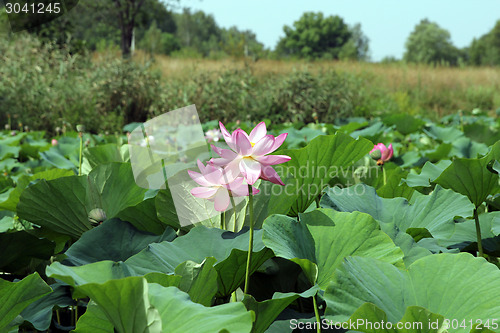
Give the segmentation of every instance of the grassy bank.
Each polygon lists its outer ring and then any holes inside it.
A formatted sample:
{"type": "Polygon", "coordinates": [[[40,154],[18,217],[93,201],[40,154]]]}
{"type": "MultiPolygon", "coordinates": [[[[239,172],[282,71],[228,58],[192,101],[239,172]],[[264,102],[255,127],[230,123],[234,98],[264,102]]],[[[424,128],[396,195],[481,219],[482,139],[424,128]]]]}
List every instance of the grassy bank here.
{"type": "Polygon", "coordinates": [[[216,120],[229,121],[237,120],[257,122],[266,119],[276,122],[316,122],[333,123],[340,118],[361,116],[370,117],[395,113],[420,114],[434,120],[458,110],[470,111],[476,108],[494,112],[500,105],[500,68],[456,68],[346,62],[324,61],[317,62],[260,60],[256,61],[231,60],[183,59],[156,56],[153,60],[145,53],[137,52],[134,61],[123,63],[118,53],[97,53],[89,55],[74,55],[53,45],[42,44],[31,36],[19,35],[16,39],[0,41],[0,122],[5,125],[10,120],[12,130],[25,126],[54,133],[57,127],[73,127],[78,123],[85,124],[91,132],[118,131],[129,122],[146,120],[163,113],[191,104],[196,104],[202,121],[216,120]]]}
{"type": "MultiPolygon", "coordinates": [[[[267,80],[271,77],[285,77],[294,72],[306,72],[319,76],[333,72],[356,76],[362,80],[360,87],[371,97],[377,98],[383,93],[404,112],[425,114],[431,117],[444,115],[459,110],[470,110],[477,108],[488,110],[493,110],[500,107],[500,69],[492,67],[435,67],[423,65],[395,63],[390,64],[332,61],[319,61],[315,62],[297,61],[262,60],[256,62],[240,60],[177,59],[156,55],[154,61],[154,68],[160,71],[166,80],[179,79],[189,80],[201,73],[211,73],[214,77],[225,71],[249,71],[260,80],[267,80]]],[[[139,51],[134,59],[141,62],[149,61],[150,57],[139,51]]]]}

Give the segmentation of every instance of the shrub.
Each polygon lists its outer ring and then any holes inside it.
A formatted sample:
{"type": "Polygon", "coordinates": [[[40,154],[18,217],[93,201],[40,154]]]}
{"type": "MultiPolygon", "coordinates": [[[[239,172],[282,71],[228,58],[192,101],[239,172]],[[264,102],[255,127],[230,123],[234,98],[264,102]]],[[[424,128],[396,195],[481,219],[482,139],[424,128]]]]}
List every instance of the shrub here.
{"type": "Polygon", "coordinates": [[[124,62],[116,58],[93,61],[86,55],[72,55],[65,49],[61,49],[51,43],[42,43],[31,35],[20,34],[11,39],[0,39],[0,121],[6,123],[8,114],[14,118],[13,130],[21,123],[33,129],[42,129],[54,134],[55,128],[65,123],[73,126],[78,123],[85,124],[88,131],[97,132],[108,130],[113,131],[120,130],[124,124],[135,121],[144,121],[150,116],[157,97],[161,91],[159,73],[150,70],[149,65],[142,65],[132,62],[124,62]]]}

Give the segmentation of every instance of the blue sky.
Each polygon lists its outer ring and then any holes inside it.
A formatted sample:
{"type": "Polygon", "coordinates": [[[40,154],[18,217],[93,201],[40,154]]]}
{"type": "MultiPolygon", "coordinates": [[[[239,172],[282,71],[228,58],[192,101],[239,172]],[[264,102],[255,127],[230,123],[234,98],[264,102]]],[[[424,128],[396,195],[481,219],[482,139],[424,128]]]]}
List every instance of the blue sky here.
{"type": "Polygon", "coordinates": [[[489,31],[500,18],[500,0],[346,0],[227,0],[180,0],[180,6],[199,9],[214,16],[218,24],[222,27],[236,26],[241,29],[248,29],[256,33],[257,39],[272,49],[283,34],[283,25],[291,25],[306,11],[322,12],[326,15],[340,15],[346,23],[352,25],[361,22],[362,30],[370,40],[371,59],[376,62],[387,56],[394,56],[400,59],[404,52],[404,44],[415,25],[425,17],[451,32],[452,41],[456,47],[467,47],[474,37],[479,37],[489,31]]]}

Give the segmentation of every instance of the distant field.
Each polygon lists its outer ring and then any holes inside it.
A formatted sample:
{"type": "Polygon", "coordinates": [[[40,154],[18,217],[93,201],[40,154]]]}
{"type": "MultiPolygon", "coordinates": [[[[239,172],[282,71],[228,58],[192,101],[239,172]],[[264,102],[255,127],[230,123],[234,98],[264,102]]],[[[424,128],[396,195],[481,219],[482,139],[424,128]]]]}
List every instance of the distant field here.
{"type": "MultiPolygon", "coordinates": [[[[154,68],[160,70],[164,78],[171,79],[188,79],[201,73],[210,73],[216,75],[229,70],[248,70],[259,79],[265,79],[271,76],[286,76],[295,71],[305,71],[319,75],[333,71],[355,75],[363,80],[363,88],[368,93],[385,94],[390,97],[402,108],[414,109],[413,113],[420,111],[436,111],[438,116],[462,109],[466,111],[477,107],[488,110],[494,110],[500,106],[500,68],[483,67],[479,68],[469,67],[462,68],[456,67],[434,67],[421,65],[365,63],[359,62],[324,61],[309,62],[305,61],[284,61],[270,60],[246,61],[240,60],[178,59],[160,55],[155,57],[154,68]]],[[[150,58],[140,51],[135,56],[136,60],[142,62],[150,58]]]]}

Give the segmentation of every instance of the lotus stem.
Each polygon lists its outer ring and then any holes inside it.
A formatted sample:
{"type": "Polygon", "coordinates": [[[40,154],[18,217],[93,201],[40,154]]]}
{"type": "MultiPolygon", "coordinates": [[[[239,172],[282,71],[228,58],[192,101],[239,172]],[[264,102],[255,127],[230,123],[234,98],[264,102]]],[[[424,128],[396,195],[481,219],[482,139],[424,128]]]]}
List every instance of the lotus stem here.
{"type": "Polygon", "coordinates": [[[221,216],[220,225],[222,230],[226,230],[225,221],[225,212],[224,210],[221,214],[221,216]]]}
{"type": "Polygon", "coordinates": [[[252,185],[248,185],[249,197],[249,216],[250,218],[249,222],[250,226],[249,241],[249,248],[247,260],[246,271],[245,280],[244,293],[247,294],[249,282],[250,269],[251,265],[251,257],[253,249],[253,226],[254,228],[253,222],[254,224],[253,217],[253,192],[252,185]]]}
{"type": "Polygon", "coordinates": [[[79,170],[78,175],[81,176],[82,174],[82,162],[83,144],[83,133],[81,132],[79,132],[80,143],[79,158],[79,170]]]}
{"type": "Polygon", "coordinates": [[[75,326],[78,320],[78,305],[76,305],[75,308],[75,314],[74,312],[75,316],[75,326]]]}
{"type": "Polygon", "coordinates": [[[483,249],[482,245],[481,234],[481,229],[480,227],[477,209],[476,207],[474,210],[474,215],[476,230],[477,240],[479,256],[482,257],[484,257],[483,249]]]}
{"type": "Polygon", "coordinates": [[[316,298],[316,293],[313,297],[313,303],[314,309],[317,325],[317,332],[320,333],[321,333],[321,319],[320,317],[318,308],[316,298]]]}
{"type": "Polygon", "coordinates": [[[233,196],[231,194],[230,198],[231,204],[233,208],[234,214],[234,219],[233,232],[237,233],[236,227],[237,229],[237,223],[236,210],[236,206],[235,201],[233,196]]]}
{"type": "Polygon", "coordinates": [[[383,177],[383,185],[386,185],[387,181],[386,172],[384,168],[383,167],[383,163],[381,166],[381,169],[383,177]]]}

